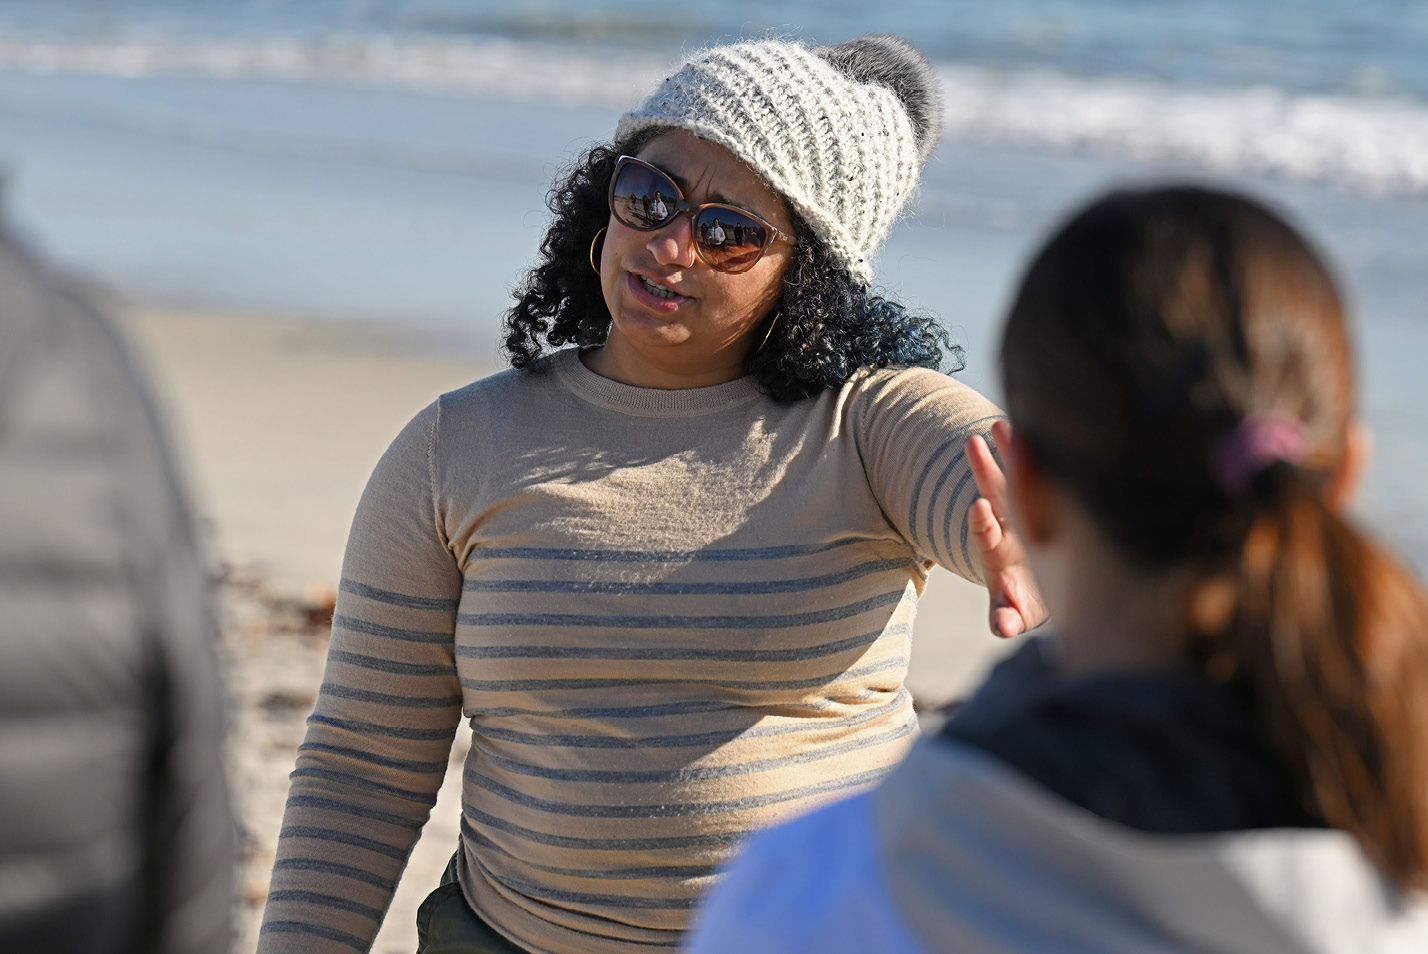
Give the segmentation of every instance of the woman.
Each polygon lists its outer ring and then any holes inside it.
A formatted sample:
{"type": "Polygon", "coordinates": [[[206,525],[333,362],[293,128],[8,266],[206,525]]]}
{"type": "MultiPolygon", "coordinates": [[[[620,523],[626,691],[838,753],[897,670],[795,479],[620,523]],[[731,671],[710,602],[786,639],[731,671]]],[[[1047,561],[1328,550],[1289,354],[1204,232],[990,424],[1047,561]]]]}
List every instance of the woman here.
{"type": "MultiPolygon", "coordinates": [[[[917,726],[904,683],[914,608],[932,560],[976,578],[968,513],[976,492],[963,445],[1001,415],[983,398],[935,370],[949,345],[937,324],[869,293],[870,260],[902,208],[937,137],[938,96],[927,62],[896,38],[868,38],[824,50],[771,41],[717,48],[695,57],[620,121],[613,145],[592,148],[552,193],[553,221],[507,325],[513,369],[444,396],[410,423],[377,466],[351,529],[326,678],[295,771],[263,928],[261,951],[366,949],[443,776],[453,732],[464,717],[474,732],[464,773],[462,841],[447,882],[422,907],[423,951],[625,952],[677,946],[690,909],[734,844],[756,828],[878,779],[901,757],[917,726]]],[[[1002,630],[1010,634],[1039,619],[1022,567],[993,550],[982,560],[1002,630]]]]}
{"type": "Polygon", "coordinates": [[[1112,194],[1075,217],[1037,256],[1021,286],[1003,336],[1002,361],[1012,432],[1002,431],[1012,518],[1056,621],[1056,636],[1031,639],[949,721],[941,737],[920,744],[880,788],[757,838],[703,913],[692,951],[817,951],[1378,952],[1428,949],[1428,594],[1341,516],[1364,464],[1367,440],[1355,420],[1351,352],[1341,302],[1321,260],[1294,230],[1256,202],[1195,188],[1112,194]]]}

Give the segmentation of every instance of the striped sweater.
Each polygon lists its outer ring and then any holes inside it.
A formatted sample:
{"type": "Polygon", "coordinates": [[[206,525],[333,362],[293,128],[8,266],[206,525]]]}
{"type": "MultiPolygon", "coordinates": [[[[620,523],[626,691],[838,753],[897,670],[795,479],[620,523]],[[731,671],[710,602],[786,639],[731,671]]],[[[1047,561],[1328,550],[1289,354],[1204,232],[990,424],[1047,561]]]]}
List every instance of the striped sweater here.
{"type": "Polygon", "coordinates": [[[468,719],[473,739],[464,770],[460,883],[471,906],[497,930],[531,952],[610,954],[675,948],[693,905],[738,841],[758,828],[875,782],[902,756],[917,727],[904,683],[916,602],[933,561],[975,579],[964,520],[975,493],[962,445],[1001,415],[987,400],[945,375],[925,370],[861,372],[839,390],[786,406],[767,399],[748,378],[711,387],[672,391],[635,388],[600,377],[567,350],[548,357],[547,373],[504,372],[442,397],[410,422],[380,461],[362,498],[350,535],[323,687],[296,760],[259,951],[367,951],[441,783],[456,726],[468,719]]]}

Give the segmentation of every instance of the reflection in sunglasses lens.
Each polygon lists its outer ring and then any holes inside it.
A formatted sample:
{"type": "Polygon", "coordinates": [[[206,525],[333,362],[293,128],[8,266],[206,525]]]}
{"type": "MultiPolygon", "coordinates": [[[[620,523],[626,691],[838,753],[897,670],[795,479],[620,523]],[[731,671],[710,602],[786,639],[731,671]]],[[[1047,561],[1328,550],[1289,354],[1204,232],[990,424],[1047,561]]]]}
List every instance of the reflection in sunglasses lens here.
{"type": "Polygon", "coordinates": [[[676,209],[678,192],[673,182],[645,167],[629,162],[621,169],[613,191],[614,206],[612,210],[621,221],[635,228],[648,229],[656,227],[671,218],[676,209]]]}
{"type": "Polygon", "coordinates": [[[695,224],[696,239],[710,264],[728,270],[740,270],[756,261],[766,243],[766,231],[762,225],[733,207],[705,207],[700,213],[695,224]]]}

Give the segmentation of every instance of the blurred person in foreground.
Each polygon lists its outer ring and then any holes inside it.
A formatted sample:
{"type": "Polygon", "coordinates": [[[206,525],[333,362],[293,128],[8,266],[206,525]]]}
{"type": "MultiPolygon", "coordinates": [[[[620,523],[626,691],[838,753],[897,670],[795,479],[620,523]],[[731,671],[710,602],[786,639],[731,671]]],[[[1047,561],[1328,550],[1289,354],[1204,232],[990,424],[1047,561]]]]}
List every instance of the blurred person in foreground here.
{"type": "Polygon", "coordinates": [[[232,942],[233,825],[226,782],[222,733],[224,710],[207,573],[149,395],[109,321],[74,287],[0,233],[0,951],[111,954],[226,954],[232,942]]]}
{"type": "Polygon", "coordinates": [[[816,952],[1423,952],[1428,942],[1428,598],[1412,577],[1343,518],[1366,458],[1367,438],[1354,413],[1353,357],[1340,298],[1322,260],[1289,225],[1257,203],[1228,193],[1173,188],[1111,194],[1078,215],[1036,256],[1013,305],[1001,349],[1011,431],[998,429],[1009,468],[1005,484],[983,487],[989,498],[1002,494],[1053,617],[1055,634],[1029,639],[948,722],[941,736],[921,743],[881,787],[755,838],[701,914],[692,952],[816,952]]]}

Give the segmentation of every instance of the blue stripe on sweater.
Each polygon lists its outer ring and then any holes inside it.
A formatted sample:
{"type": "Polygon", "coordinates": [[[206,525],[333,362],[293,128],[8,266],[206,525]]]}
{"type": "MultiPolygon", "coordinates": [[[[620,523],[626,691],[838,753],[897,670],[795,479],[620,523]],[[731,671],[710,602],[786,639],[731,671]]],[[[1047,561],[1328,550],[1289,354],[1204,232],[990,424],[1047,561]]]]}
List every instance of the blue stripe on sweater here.
{"type": "Polygon", "coordinates": [[[566,877],[612,881],[616,880],[683,879],[706,877],[719,871],[719,865],[652,865],[622,868],[569,868],[538,864],[516,856],[471,826],[469,819],[463,816],[460,823],[464,837],[487,854],[493,853],[518,861],[523,867],[566,877]]]}
{"type": "Polygon", "coordinates": [[[450,612],[456,609],[459,601],[454,599],[419,597],[383,589],[344,578],[339,582],[339,591],[348,593],[378,602],[408,608],[450,612]]]}
{"type": "Polygon", "coordinates": [[[382,625],[359,618],[343,615],[336,615],[333,619],[333,628],[342,628],[353,632],[408,642],[429,643],[438,643],[449,642],[452,638],[450,632],[412,630],[382,625]]]}
{"type": "Polygon", "coordinates": [[[669,616],[530,613],[458,614],[458,624],[469,626],[552,626],[615,627],[625,629],[759,629],[786,628],[829,623],[902,602],[905,597],[905,590],[899,589],[840,607],[803,613],[759,616],[669,616]]]}
{"type": "Polygon", "coordinates": [[[298,748],[298,753],[314,751],[337,755],[357,761],[417,774],[435,774],[444,772],[447,765],[446,760],[434,761],[415,761],[398,759],[365,752],[361,750],[315,742],[304,742],[298,748]]]}
{"type": "Polygon", "coordinates": [[[333,875],[365,883],[386,891],[393,891],[398,883],[393,879],[383,877],[367,870],[348,865],[316,858],[302,857],[290,857],[277,860],[273,867],[274,871],[286,870],[315,872],[333,875]]]}
{"type": "MultiPolygon", "coordinates": [[[[766,738],[817,731],[827,731],[831,726],[816,722],[799,721],[785,724],[743,726],[731,729],[687,734],[633,737],[593,735],[556,735],[548,733],[527,733],[491,726],[482,727],[482,734],[493,739],[531,746],[551,746],[581,748],[641,749],[717,745],[739,738],[766,738]]],[[[889,702],[837,721],[838,729],[852,728],[876,721],[907,704],[908,694],[904,687],[889,702]]]]}
{"type": "Polygon", "coordinates": [[[924,579],[925,572],[917,561],[907,558],[866,562],[839,572],[789,580],[698,582],[629,582],[578,580],[479,579],[467,580],[463,585],[464,590],[474,592],[551,592],[581,594],[656,595],[709,595],[764,594],[799,592],[836,586],[877,573],[905,569],[924,579]]]}
{"type": "Polygon", "coordinates": [[[856,537],[815,544],[779,546],[756,548],[706,549],[684,551],[668,550],[618,550],[571,548],[513,547],[479,547],[472,552],[471,558],[518,559],[569,561],[674,563],[701,562],[730,562],[785,559],[825,553],[842,547],[869,543],[868,538],[856,537]]]}
{"type": "Polygon", "coordinates": [[[311,767],[298,766],[290,775],[291,778],[315,778],[354,788],[400,798],[430,807],[436,803],[437,798],[436,793],[420,792],[407,790],[377,782],[368,778],[347,773],[311,767]]]}
{"type": "Polygon", "coordinates": [[[356,805],[333,798],[313,795],[292,795],[287,802],[287,806],[302,806],[319,808],[350,816],[376,821],[411,830],[420,830],[423,824],[423,819],[413,819],[363,806],[356,805]]]}
{"type": "Polygon", "coordinates": [[[580,850],[627,852],[636,852],[710,847],[715,848],[728,848],[744,839],[754,829],[745,829],[707,834],[669,837],[623,838],[588,838],[567,836],[530,829],[491,815],[463,802],[463,824],[468,818],[489,828],[503,832],[536,844],[580,850]]]}
{"type": "Polygon", "coordinates": [[[420,677],[453,675],[453,667],[446,665],[415,664],[396,661],[378,657],[330,649],[327,657],[329,662],[337,661],[365,669],[399,675],[420,677]]]}
{"type": "Polygon", "coordinates": [[[504,680],[485,680],[462,678],[460,682],[463,688],[479,691],[502,692],[550,691],[555,690],[578,691],[594,689],[647,687],[665,685],[695,686],[700,685],[713,686],[726,689],[769,690],[788,690],[812,688],[831,685],[848,680],[904,667],[908,664],[907,657],[898,656],[866,666],[819,675],[800,680],[742,681],[716,679],[640,678],[583,679],[579,678],[504,680]]]}
{"type": "Polygon", "coordinates": [[[871,645],[884,636],[905,636],[910,628],[905,624],[895,624],[888,627],[833,642],[795,649],[758,650],[660,647],[636,648],[628,647],[516,645],[510,646],[457,646],[456,655],[462,658],[495,659],[533,658],[627,660],[688,660],[738,662],[788,662],[807,661],[871,645]]]}
{"type": "Polygon", "coordinates": [[[279,901],[309,904],[319,907],[345,911],[357,914],[377,923],[383,919],[383,911],[345,898],[318,892],[295,890],[271,890],[267,896],[267,902],[279,901]]]}
{"type": "Polygon", "coordinates": [[[678,898],[656,898],[632,895],[619,895],[553,890],[532,883],[497,875],[477,857],[475,862],[488,879],[514,893],[566,905],[581,905],[604,906],[641,910],[689,910],[699,902],[695,897],[678,898]]]}
{"type": "Polygon", "coordinates": [[[391,858],[405,860],[407,856],[407,851],[370,838],[338,830],[309,826],[282,827],[279,838],[305,838],[349,845],[391,858]]]}
{"type": "MultiPolygon", "coordinates": [[[[957,458],[965,456],[965,442],[983,425],[1002,420],[1005,416],[1000,414],[982,418],[969,423],[959,430],[958,434],[944,441],[927,460],[915,483],[907,515],[907,526],[910,533],[917,537],[918,512],[924,486],[932,470],[943,456],[955,448],[954,458],[948,469],[955,465],[957,458]]],[[[928,507],[928,527],[926,545],[930,548],[935,546],[933,535],[931,504],[935,499],[935,490],[930,496],[928,507]]],[[[947,556],[950,562],[952,554],[949,549],[947,556]]]]}
{"type": "Polygon", "coordinates": [[[531,765],[488,753],[482,753],[482,759],[511,773],[541,778],[582,783],[633,784],[681,784],[715,779],[730,778],[815,762],[906,738],[915,730],[911,723],[896,728],[832,745],[799,752],[791,755],[726,765],[698,767],[688,766],[666,771],[627,771],[562,769],[531,765]]]}
{"type": "Polygon", "coordinates": [[[335,718],[314,713],[307,720],[307,724],[319,724],[361,735],[390,737],[416,741],[433,741],[451,738],[455,732],[451,729],[441,728],[429,729],[382,725],[361,721],[335,718]]]}
{"type": "MultiPolygon", "coordinates": [[[[332,697],[400,708],[446,708],[460,705],[464,698],[460,695],[429,697],[388,694],[353,688],[338,683],[324,682],[319,689],[321,693],[332,697]]],[[[453,638],[448,634],[447,639],[453,638]]]]}
{"type": "Polygon", "coordinates": [[[267,921],[261,927],[260,934],[264,935],[277,933],[310,935],[337,942],[359,951],[368,951],[368,942],[349,933],[319,925],[296,921],[267,921]]]}
{"type": "Polygon", "coordinates": [[[509,787],[484,774],[471,770],[463,772],[463,780],[511,804],[536,811],[560,816],[614,819],[629,818],[642,819],[673,818],[730,813],[755,809],[830,793],[875,782],[891,771],[892,765],[792,789],[755,796],[706,802],[660,803],[643,805],[570,803],[538,798],[509,787]]]}

